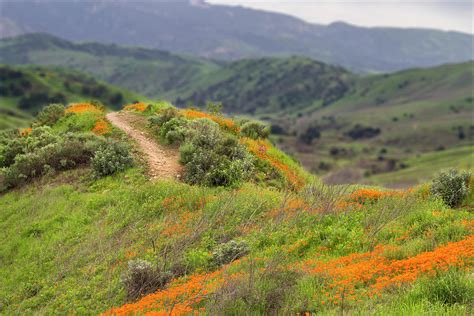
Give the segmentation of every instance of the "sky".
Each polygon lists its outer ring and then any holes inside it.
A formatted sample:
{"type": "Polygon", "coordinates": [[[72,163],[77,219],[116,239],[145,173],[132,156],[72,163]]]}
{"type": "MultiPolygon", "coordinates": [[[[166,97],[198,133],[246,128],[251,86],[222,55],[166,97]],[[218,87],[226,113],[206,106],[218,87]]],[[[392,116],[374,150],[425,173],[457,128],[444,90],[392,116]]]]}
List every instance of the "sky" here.
{"type": "Polygon", "coordinates": [[[445,30],[454,30],[469,33],[474,33],[473,27],[474,7],[472,0],[397,0],[374,0],[370,1],[364,0],[248,0],[209,0],[206,2],[215,4],[238,5],[253,8],[290,14],[312,23],[327,24],[337,21],[342,21],[361,26],[382,26],[434,28],[445,30]]]}

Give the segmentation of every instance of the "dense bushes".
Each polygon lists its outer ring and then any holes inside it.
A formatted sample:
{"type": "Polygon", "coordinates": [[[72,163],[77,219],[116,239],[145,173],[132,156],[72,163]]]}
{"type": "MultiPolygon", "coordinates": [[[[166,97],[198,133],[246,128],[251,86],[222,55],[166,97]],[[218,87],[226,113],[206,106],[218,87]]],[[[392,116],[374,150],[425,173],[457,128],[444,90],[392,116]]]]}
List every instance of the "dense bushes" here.
{"type": "Polygon", "coordinates": [[[451,169],[446,171],[441,172],[433,181],[431,188],[431,193],[436,196],[441,198],[448,206],[453,207],[458,206],[469,193],[471,173],[466,171],[459,172],[455,169],[451,169]]]}
{"type": "Polygon", "coordinates": [[[4,185],[7,188],[18,186],[31,179],[40,176],[52,173],[55,171],[71,169],[79,165],[88,163],[99,145],[101,140],[91,134],[74,134],[68,133],[62,136],[53,133],[49,127],[42,127],[33,130],[29,136],[25,137],[14,138],[3,147],[0,160],[1,162],[4,185]]]}
{"type": "Polygon", "coordinates": [[[31,129],[31,134],[25,136],[13,135],[4,133],[0,140],[0,161],[2,189],[6,189],[18,186],[34,178],[59,171],[73,168],[77,166],[89,164],[92,158],[95,177],[105,176],[124,169],[131,164],[131,158],[127,147],[119,143],[107,141],[90,133],[66,133],[58,136],[48,125],[31,129]]]}
{"type": "Polygon", "coordinates": [[[256,121],[251,121],[242,125],[241,129],[241,133],[243,136],[251,138],[256,140],[257,139],[264,139],[268,137],[270,133],[270,129],[264,124],[260,122],[256,121]]]}
{"type": "Polygon", "coordinates": [[[95,152],[94,156],[91,161],[94,172],[94,176],[98,178],[113,174],[117,172],[124,171],[128,167],[132,165],[133,160],[130,154],[129,150],[127,146],[121,143],[113,141],[108,140],[99,147],[95,152]]]}
{"type": "MultiPolygon", "coordinates": [[[[181,144],[180,151],[180,161],[186,168],[184,180],[189,183],[210,186],[234,186],[248,177],[253,166],[251,157],[243,146],[239,144],[238,139],[220,130],[219,125],[209,119],[197,119],[191,120],[185,119],[175,108],[168,108],[149,118],[149,124],[156,135],[169,144],[181,144]]],[[[267,130],[265,126],[259,124],[249,124],[245,132],[258,138],[264,136],[267,130]]]]}
{"type": "Polygon", "coordinates": [[[65,109],[64,105],[60,104],[51,104],[45,107],[44,107],[42,111],[38,113],[38,114],[35,120],[34,125],[39,126],[47,125],[50,126],[54,125],[59,119],[63,117],[65,113],[65,109]]]}
{"type": "Polygon", "coordinates": [[[239,183],[248,177],[253,166],[251,157],[248,153],[239,143],[237,139],[231,136],[221,133],[217,124],[207,119],[200,119],[191,122],[186,141],[180,148],[181,157],[180,160],[186,166],[185,181],[192,184],[200,184],[210,186],[231,186],[239,183]]]}

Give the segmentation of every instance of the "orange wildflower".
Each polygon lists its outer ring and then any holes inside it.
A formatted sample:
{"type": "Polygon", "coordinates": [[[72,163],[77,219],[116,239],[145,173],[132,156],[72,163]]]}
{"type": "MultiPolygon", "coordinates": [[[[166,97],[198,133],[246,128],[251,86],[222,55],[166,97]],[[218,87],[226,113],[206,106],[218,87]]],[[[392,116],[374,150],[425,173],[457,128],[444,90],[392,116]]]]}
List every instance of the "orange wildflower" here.
{"type": "Polygon", "coordinates": [[[142,102],[137,102],[139,103],[135,103],[127,105],[124,106],[124,110],[129,111],[133,111],[144,112],[147,108],[149,106],[142,102]]]}
{"type": "Polygon", "coordinates": [[[271,146],[268,141],[264,140],[255,140],[248,138],[242,138],[241,142],[246,145],[249,151],[258,158],[268,162],[276,169],[281,172],[292,186],[297,189],[302,187],[305,181],[293,170],[290,169],[289,166],[279,160],[277,156],[271,152],[271,146]]]}
{"type": "Polygon", "coordinates": [[[378,246],[374,251],[366,253],[358,253],[331,260],[327,262],[308,260],[303,265],[303,269],[312,274],[326,275],[330,279],[329,287],[335,289],[334,297],[337,301],[338,297],[346,292],[353,292],[368,285],[370,289],[365,293],[370,296],[380,294],[382,290],[392,286],[398,286],[406,282],[413,282],[422,275],[433,275],[438,271],[445,271],[452,267],[464,267],[472,264],[474,256],[474,234],[458,242],[451,242],[432,251],[422,253],[410,258],[398,260],[390,260],[383,256],[384,251],[388,249],[397,249],[392,246],[378,246]]]}
{"type": "Polygon", "coordinates": [[[182,110],[182,114],[187,118],[191,119],[200,118],[207,118],[219,124],[221,127],[226,129],[232,132],[237,133],[241,130],[240,129],[231,119],[228,119],[195,110],[187,109],[186,110],[182,110]]]}
{"type": "Polygon", "coordinates": [[[87,113],[85,112],[94,113],[102,113],[102,111],[93,105],[89,103],[77,103],[69,105],[66,109],[65,112],[66,113],[87,113]]]}
{"type": "Polygon", "coordinates": [[[19,133],[21,137],[25,137],[29,135],[30,133],[31,135],[32,129],[31,127],[27,128],[21,129],[20,128],[19,133]]]}
{"type": "Polygon", "coordinates": [[[104,119],[100,119],[96,121],[95,125],[92,130],[96,135],[102,135],[107,134],[111,132],[111,127],[109,123],[105,120],[104,119]]]}

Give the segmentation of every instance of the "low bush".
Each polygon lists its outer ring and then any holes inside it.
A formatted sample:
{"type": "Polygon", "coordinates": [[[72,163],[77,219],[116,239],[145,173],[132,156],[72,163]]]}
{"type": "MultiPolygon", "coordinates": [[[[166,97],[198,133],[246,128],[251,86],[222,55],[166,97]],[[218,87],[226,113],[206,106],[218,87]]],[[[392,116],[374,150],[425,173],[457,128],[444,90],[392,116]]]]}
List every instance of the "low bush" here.
{"type": "Polygon", "coordinates": [[[270,129],[264,124],[260,122],[256,121],[251,121],[242,125],[241,131],[241,135],[247,137],[254,139],[267,139],[270,134],[270,129]]]}
{"type": "Polygon", "coordinates": [[[218,245],[216,249],[212,252],[212,261],[216,266],[227,264],[246,255],[250,251],[248,244],[244,241],[238,241],[232,240],[226,243],[218,245]]]}
{"type": "Polygon", "coordinates": [[[234,137],[221,133],[217,124],[207,119],[200,119],[192,121],[185,140],[187,141],[180,147],[180,162],[185,165],[186,169],[185,176],[185,181],[192,184],[198,184],[210,186],[233,186],[238,184],[249,176],[253,166],[253,159],[234,137]]]}
{"type": "Polygon", "coordinates": [[[180,116],[178,110],[174,109],[176,108],[166,108],[162,110],[157,114],[153,116],[151,116],[148,120],[150,127],[159,129],[164,124],[174,118],[176,118],[180,116]]]}
{"type": "Polygon", "coordinates": [[[125,275],[122,276],[122,281],[126,288],[128,300],[135,300],[142,296],[153,292],[164,287],[168,283],[171,278],[171,274],[165,272],[163,273],[158,270],[148,261],[138,259],[136,260],[132,260],[128,262],[128,269],[125,275]]]}
{"type": "Polygon", "coordinates": [[[133,160],[130,154],[129,149],[126,145],[116,141],[108,140],[99,147],[95,153],[91,161],[94,172],[94,176],[98,178],[110,175],[119,172],[123,171],[132,165],[133,160]]]}
{"type": "Polygon", "coordinates": [[[162,124],[159,130],[160,137],[168,144],[180,143],[184,141],[187,131],[188,121],[180,117],[175,117],[162,124]]]}
{"type": "Polygon", "coordinates": [[[455,169],[451,169],[446,171],[441,172],[433,181],[431,188],[431,193],[435,196],[439,197],[443,200],[445,204],[451,207],[455,207],[460,205],[464,198],[469,194],[471,173],[467,171],[459,171],[455,169]]]}
{"type": "Polygon", "coordinates": [[[49,128],[43,127],[42,128],[34,129],[30,135],[24,139],[20,138],[12,141],[13,147],[9,147],[12,152],[4,153],[2,175],[5,188],[10,188],[18,186],[34,178],[52,173],[56,171],[70,169],[82,164],[87,164],[100,144],[100,139],[91,134],[81,134],[77,135],[68,133],[63,136],[53,135],[49,128]]]}
{"type": "Polygon", "coordinates": [[[57,121],[65,115],[65,106],[62,104],[51,104],[45,107],[44,107],[42,111],[38,113],[35,120],[33,124],[35,126],[41,126],[46,125],[50,126],[54,125],[57,121]]]}

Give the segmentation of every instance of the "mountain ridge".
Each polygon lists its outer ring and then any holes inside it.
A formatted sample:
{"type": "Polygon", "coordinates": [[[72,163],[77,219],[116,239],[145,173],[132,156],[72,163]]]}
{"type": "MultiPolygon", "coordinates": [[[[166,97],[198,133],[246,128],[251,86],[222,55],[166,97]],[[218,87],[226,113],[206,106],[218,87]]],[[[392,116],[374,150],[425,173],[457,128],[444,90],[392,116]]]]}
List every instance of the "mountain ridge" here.
{"type": "Polygon", "coordinates": [[[162,49],[167,51],[190,54],[208,58],[230,60],[267,56],[286,56],[294,54],[302,55],[362,72],[385,72],[420,66],[432,66],[448,62],[460,62],[472,59],[472,35],[456,32],[449,32],[426,29],[366,28],[338,22],[327,26],[309,23],[291,16],[239,7],[218,5],[196,6],[184,1],[170,3],[154,2],[138,3],[105,1],[98,3],[65,2],[59,3],[48,0],[26,4],[22,2],[2,4],[2,17],[4,33],[16,35],[20,32],[46,32],[73,41],[95,41],[162,49]],[[78,30],[77,25],[83,26],[78,30]]]}

